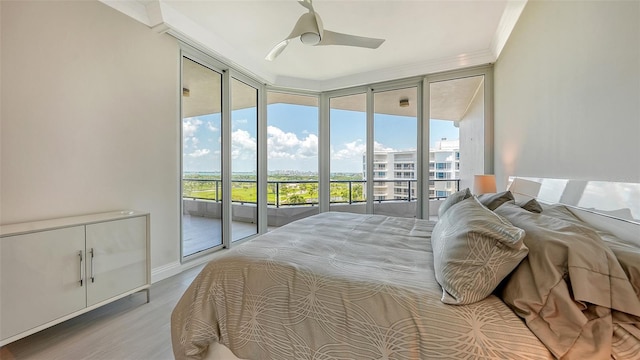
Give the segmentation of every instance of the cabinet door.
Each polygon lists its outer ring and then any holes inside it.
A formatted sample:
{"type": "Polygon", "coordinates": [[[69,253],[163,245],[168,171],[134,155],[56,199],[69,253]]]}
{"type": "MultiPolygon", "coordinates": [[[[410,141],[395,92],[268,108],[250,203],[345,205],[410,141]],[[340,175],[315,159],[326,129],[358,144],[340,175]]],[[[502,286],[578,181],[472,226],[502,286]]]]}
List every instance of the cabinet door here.
{"type": "Polygon", "coordinates": [[[138,217],[93,224],[86,226],[87,275],[87,307],[113,297],[147,284],[147,232],[146,216],[138,217]]]}
{"type": "Polygon", "coordinates": [[[1,239],[0,256],[0,336],[2,340],[82,309],[87,305],[85,296],[86,282],[80,282],[83,276],[85,241],[84,226],[73,227],[6,237],[1,239]]]}

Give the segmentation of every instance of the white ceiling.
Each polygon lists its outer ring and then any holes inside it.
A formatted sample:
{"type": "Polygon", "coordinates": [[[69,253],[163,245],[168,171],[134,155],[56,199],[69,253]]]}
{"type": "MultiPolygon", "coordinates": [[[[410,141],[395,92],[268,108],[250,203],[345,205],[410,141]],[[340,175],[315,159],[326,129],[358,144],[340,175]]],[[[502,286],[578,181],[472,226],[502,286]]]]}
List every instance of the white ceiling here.
{"type": "Polygon", "coordinates": [[[495,62],[527,0],[416,0],[412,1],[398,0],[313,0],[313,7],[322,18],[325,29],[362,36],[387,39],[377,50],[340,46],[306,46],[295,38],[279,57],[272,62],[263,59],[272,47],[288,35],[299,17],[307,10],[295,0],[211,1],[165,0],[100,0],[106,4],[161,32],[166,32],[210,53],[222,61],[268,84],[281,87],[317,91],[324,91],[432,73],[495,62]]]}

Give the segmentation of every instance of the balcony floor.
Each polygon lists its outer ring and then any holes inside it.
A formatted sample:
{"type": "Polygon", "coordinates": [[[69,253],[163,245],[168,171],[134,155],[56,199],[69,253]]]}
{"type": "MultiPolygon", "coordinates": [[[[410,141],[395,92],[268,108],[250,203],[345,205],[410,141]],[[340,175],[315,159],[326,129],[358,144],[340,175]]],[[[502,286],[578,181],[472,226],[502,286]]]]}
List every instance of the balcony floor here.
{"type": "MultiPolygon", "coordinates": [[[[182,223],[183,231],[183,256],[188,256],[222,244],[222,227],[220,219],[188,215],[183,215],[182,223]]],[[[234,221],[232,224],[232,241],[236,241],[257,233],[257,224],[234,221]]]]}

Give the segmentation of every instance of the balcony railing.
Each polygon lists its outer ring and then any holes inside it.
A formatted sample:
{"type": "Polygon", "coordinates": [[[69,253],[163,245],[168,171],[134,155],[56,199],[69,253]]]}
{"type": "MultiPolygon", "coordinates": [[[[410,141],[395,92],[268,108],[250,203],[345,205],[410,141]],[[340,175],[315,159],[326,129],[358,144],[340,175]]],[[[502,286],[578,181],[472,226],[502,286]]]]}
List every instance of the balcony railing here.
{"type": "MultiPolygon", "coordinates": [[[[267,204],[274,207],[289,206],[298,206],[302,205],[313,206],[318,205],[318,182],[314,180],[280,180],[280,181],[267,181],[267,204]]],[[[366,202],[365,189],[366,180],[330,180],[330,204],[350,204],[366,202]]],[[[222,189],[221,180],[215,179],[194,179],[184,178],[183,183],[183,199],[205,200],[220,202],[222,189]]],[[[403,189],[401,195],[392,191],[388,194],[394,198],[384,199],[376,193],[374,202],[378,203],[390,201],[402,201],[409,202],[416,201],[417,180],[413,179],[391,180],[383,180],[375,179],[374,184],[377,189],[383,182],[392,189],[403,189]]],[[[232,180],[232,201],[241,204],[256,204],[257,192],[257,184],[255,180],[232,180]]],[[[455,182],[455,189],[450,189],[451,193],[459,190],[460,179],[429,179],[429,186],[431,191],[436,182],[455,182]]],[[[430,196],[429,200],[434,200],[446,198],[446,196],[430,196]]]]}

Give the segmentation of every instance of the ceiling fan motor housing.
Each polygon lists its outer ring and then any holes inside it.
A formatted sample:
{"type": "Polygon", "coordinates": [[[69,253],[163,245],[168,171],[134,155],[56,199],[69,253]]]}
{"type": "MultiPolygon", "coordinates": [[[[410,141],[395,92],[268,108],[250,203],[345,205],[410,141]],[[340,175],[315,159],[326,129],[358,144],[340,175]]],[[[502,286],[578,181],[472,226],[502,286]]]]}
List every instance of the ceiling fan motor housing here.
{"type": "Polygon", "coordinates": [[[303,33],[300,37],[301,42],[306,45],[315,45],[319,43],[321,39],[320,35],[316,33],[310,32],[305,32],[307,33],[303,33]]]}

